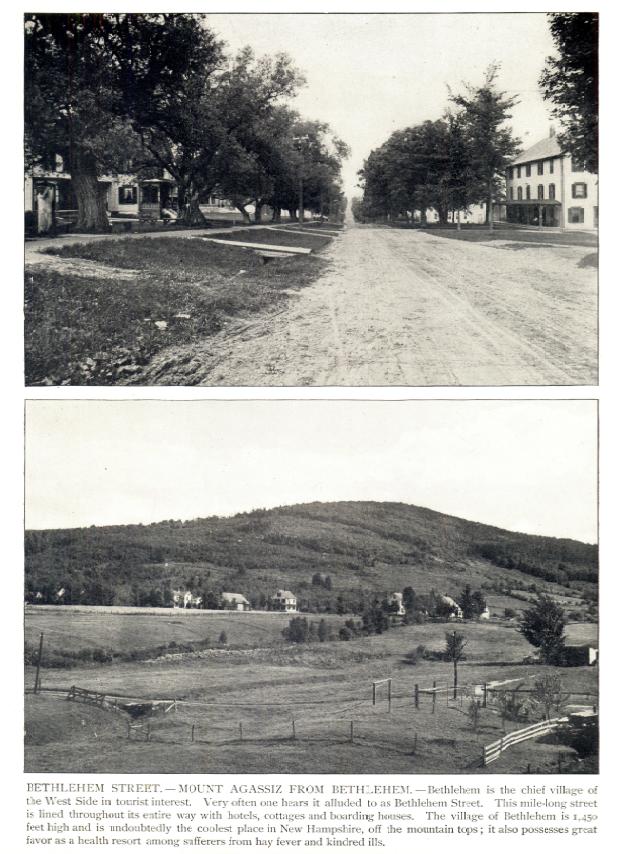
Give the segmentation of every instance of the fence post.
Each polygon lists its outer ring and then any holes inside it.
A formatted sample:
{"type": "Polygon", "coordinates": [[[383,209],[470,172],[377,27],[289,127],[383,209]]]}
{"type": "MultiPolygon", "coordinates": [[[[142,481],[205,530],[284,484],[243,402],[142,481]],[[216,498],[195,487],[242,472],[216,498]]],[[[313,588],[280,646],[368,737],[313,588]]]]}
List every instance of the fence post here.
{"type": "Polygon", "coordinates": [[[433,684],[433,691],[432,698],[433,696],[432,709],[432,714],[435,714],[436,702],[436,682],[434,679],[433,684]]]}
{"type": "Polygon", "coordinates": [[[295,740],[296,740],[296,732],[295,721],[296,720],[292,719],[292,739],[295,740]]]}
{"type": "Polygon", "coordinates": [[[127,740],[130,740],[131,738],[131,723],[129,720],[127,723],[127,740]]]}
{"type": "Polygon", "coordinates": [[[391,701],[392,697],[391,690],[392,679],[388,679],[388,713],[392,712],[391,711],[391,701]]]}
{"type": "Polygon", "coordinates": [[[146,741],[150,741],[151,729],[150,720],[147,725],[146,737],[146,741]]]}
{"type": "Polygon", "coordinates": [[[372,684],[372,705],[375,706],[376,702],[376,685],[374,681],[372,684]]]}
{"type": "Polygon", "coordinates": [[[418,736],[416,732],[415,731],[414,736],[413,755],[416,755],[417,753],[418,736]]]}
{"type": "Polygon", "coordinates": [[[239,740],[242,741],[243,741],[243,726],[241,721],[239,724],[239,740]]]}
{"type": "Polygon", "coordinates": [[[194,742],[195,740],[195,724],[192,724],[191,729],[191,741],[194,742]]]}
{"type": "Polygon", "coordinates": [[[485,708],[487,707],[488,693],[488,686],[486,682],[485,681],[483,688],[483,707],[485,708]]]}
{"type": "Polygon", "coordinates": [[[349,742],[353,744],[354,736],[354,723],[352,719],[350,722],[350,733],[349,742]]]}
{"type": "Polygon", "coordinates": [[[414,704],[416,709],[420,708],[419,707],[419,685],[415,683],[414,690],[414,704]]]}

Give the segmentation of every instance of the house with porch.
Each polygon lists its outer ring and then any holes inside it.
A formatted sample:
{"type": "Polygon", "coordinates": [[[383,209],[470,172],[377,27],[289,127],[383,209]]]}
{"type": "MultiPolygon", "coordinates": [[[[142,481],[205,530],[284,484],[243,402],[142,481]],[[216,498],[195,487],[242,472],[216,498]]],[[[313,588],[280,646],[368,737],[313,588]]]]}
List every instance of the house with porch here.
{"type": "Polygon", "coordinates": [[[563,152],[552,129],[548,137],[536,143],[513,160],[506,170],[506,196],[505,205],[507,222],[524,226],[550,227],[572,230],[595,229],[598,225],[598,176],[589,172],[573,158],[563,152]]]}

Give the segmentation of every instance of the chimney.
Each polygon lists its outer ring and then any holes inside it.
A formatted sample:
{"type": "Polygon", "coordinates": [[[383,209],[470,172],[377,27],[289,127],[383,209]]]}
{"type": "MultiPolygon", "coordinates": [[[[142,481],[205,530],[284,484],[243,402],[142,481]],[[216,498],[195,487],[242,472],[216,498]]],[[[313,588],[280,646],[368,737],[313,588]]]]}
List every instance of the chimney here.
{"type": "Polygon", "coordinates": [[[552,138],[555,136],[555,129],[553,125],[550,125],[549,130],[549,137],[552,138]]]}

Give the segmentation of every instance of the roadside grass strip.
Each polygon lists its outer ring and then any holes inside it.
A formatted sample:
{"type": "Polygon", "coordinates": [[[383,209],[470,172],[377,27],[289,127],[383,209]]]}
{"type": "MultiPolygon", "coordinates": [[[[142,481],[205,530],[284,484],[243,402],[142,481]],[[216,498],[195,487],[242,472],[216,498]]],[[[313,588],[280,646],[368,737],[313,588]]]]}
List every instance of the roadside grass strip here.
{"type": "MultiPolygon", "coordinates": [[[[214,244],[201,239],[148,237],[135,239],[123,238],[87,244],[64,245],[47,252],[69,262],[63,271],[41,265],[27,267],[25,285],[25,331],[26,381],[28,385],[100,385],[141,382],[142,369],[160,350],[175,345],[186,346],[220,332],[233,318],[276,309],[293,292],[314,282],[327,266],[327,260],[287,246],[280,263],[263,264],[243,247],[214,244]],[[89,272],[84,263],[92,262],[95,269],[89,272]],[[71,259],[81,259],[73,270],[71,259]]],[[[260,250],[273,250],[265,242],[260,250]]]]}

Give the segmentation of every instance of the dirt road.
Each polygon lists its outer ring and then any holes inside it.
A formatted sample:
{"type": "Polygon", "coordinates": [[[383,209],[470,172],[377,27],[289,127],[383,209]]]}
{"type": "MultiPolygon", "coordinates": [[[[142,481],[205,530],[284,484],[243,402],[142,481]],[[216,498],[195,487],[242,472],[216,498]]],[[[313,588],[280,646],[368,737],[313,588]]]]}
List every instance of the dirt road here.
{"type": "Polygon", "coordinates": [[[596,270],[583,260],[593,252],[592,247],[514,243],[500,237],[476,242],[459,241],[423,232],[359,226],[348,228],[326,251],[332,262],[329,271],[312,287],[299,292],[282,312],[239,324],[202,343],[160,352],[141,377],[139,383],[266,386],[389,385],[581,385],[596,383],[596,270]]]}

